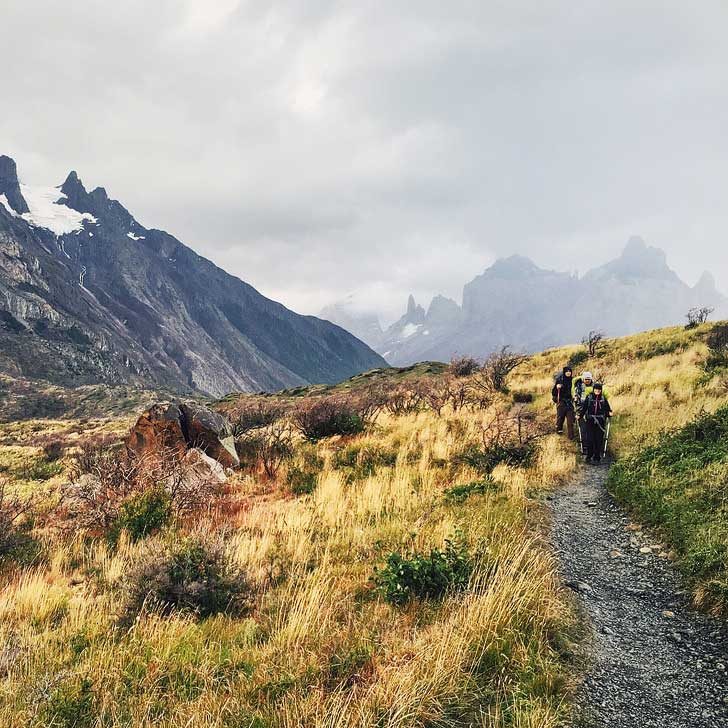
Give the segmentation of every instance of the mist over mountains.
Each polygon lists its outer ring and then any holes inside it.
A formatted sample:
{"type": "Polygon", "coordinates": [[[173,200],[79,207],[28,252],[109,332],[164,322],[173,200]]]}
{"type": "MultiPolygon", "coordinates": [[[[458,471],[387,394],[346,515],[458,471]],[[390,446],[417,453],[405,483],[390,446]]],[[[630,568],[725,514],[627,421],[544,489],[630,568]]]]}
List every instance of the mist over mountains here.
{"type": "Polygon", "coordinates": [[[117,201],[109,198],[103,187],[87,191],[76,173],[72,171],[60,187],[31,187],[20,183],[13,159],[0,155],[0,372],[66,384],[107,383],[136,383],[214,395],[234,391],[273,390],[310,383],[337,382],[359,372],[386,364],[379,355],[342,328],[314,317],[297,315],[201,257],[165,231],[145,228],[117,201]]]}
{"type": "Polygon", "coordinates": [[[620,336],[643,330],[682,323],[689,308],[696,306],[709,306],[715,309],[714,317],[728,317],[728,299],[718,291],[712,275],[706,271],[695,286],[689,286],[668,266],[665,253],[657,247],[648,246],[640,237],[631,237],[619,257],[580,276],[541,268],[526,257],[516,255],[499,260],[464,286],[462,303],[437,295],[426,310],[410,296],[405,314],[384,331],[375,316],[358,316],[353,300],[331,305],[321,312],[321,316],[346,328],[376,349],[392,365],[404,365],[423,360],[448,360],[459,353],[484,357],[501,346],[509,345],[526,352],[579,341],[589,330],[600,329],[610,336],[620,336]]]}

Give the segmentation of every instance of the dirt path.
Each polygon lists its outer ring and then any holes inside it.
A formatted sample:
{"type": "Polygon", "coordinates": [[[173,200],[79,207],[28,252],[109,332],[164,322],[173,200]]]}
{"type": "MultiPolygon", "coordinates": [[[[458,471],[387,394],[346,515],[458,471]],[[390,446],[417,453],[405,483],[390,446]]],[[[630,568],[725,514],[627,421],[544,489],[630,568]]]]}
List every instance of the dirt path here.
{"type": "Polygon", "coordinates": [[[628,530],[629,519],[605,490],[606,467],[584,466],[571,484],[553,495],[553,541],[560,558],[563,579],[576,593],[592,625],[592,644],[587,647],[591,663],[577,699],[577,725],[598,728],[721,728],[728,725],[728,630],[724,624],[692,610],[679,578],[669,560],[645,549],[655,543],[647,533],[628,530]]]}

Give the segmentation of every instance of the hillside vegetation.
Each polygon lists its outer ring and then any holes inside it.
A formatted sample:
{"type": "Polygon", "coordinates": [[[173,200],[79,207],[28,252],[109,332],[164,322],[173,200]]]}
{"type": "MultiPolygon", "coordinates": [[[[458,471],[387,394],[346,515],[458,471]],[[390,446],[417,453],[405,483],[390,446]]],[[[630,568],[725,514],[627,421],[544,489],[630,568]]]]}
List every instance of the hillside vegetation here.
{"type": "MultiPolygon", "coordinates": [[[[543,496],[574,472],[576,451],[550,430],[552,374],[570,357],[584,358],[579,346],[528,357],[502,383],[483,371],[429,364],[402,370],[381,370],[333,387],[293,390],[273,396],[233,395],[216,405],[234,421],[241,467],[220,484],[206,482],[181,492],[174,466],[133,462],[115,447],[134,417],[18,421],[0,426],[0,476],[3,480],[0,619],[0,726],[203,726],[251,728],[307,726],[555,726],[566,717],[575,670],[572,660],[578,626],[567,596],[560,590],[544,529],[543,496]]],[[[704,344],[711,325],[691,330],[671,329],[608,342],[597,356],[581,363],[605,379],[616,412],[613,442],[620,458],[612,486],[639,518],[660,526],[704,602],[718,609],[726,594],[714,586],[725,579],[725,486],[724,447],[713,443],[710,456],[698,455],[688,427],[714,432],[726,419],[704,419],[728,403],[725,370],[704,344]],[[672,470],[673,460],[650,455],[664,438],[690,453],[689,486],[672,470]],[[713,556],[696,562],[697,545],[707,543],[713,556]],[[689,501],[690,519],[675,516],[689,501]]]]}
{"type": "MultiPolygon", "coordinates": [[[[728,325],[719,322],[688,329],[677,326],[606,342],[597,357],[583,361],[575,370],[588,369],[605,382],[615,414],[610,442],[617,461],[609,476],[609,488],[640,522],[657,527],[670,557],[675,559],[694,589],[696,605],[724,614],[728,608],[728,420],[728,325]]],[[[530,376],[533,389],[543,392],[550,380],[539,375],[575,355],[582,356],[584,352],[574,348],[541,354],[517,371],[520,383],[530,376]]]]}

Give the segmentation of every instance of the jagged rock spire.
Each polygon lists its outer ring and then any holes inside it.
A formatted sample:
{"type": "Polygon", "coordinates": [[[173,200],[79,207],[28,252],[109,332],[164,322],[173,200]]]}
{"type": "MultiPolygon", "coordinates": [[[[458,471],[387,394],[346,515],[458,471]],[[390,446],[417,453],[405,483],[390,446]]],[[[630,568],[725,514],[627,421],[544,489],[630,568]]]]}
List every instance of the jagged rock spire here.
{"type": "Polygon", "coordinates": [[[17,170],[15,161],[11,158],[4,155],[0,155],[0,194],[4,195],[12,208],[16,213],[21,214],[29,212],[28,206],[21,192],[17,175],[17,170]]]}

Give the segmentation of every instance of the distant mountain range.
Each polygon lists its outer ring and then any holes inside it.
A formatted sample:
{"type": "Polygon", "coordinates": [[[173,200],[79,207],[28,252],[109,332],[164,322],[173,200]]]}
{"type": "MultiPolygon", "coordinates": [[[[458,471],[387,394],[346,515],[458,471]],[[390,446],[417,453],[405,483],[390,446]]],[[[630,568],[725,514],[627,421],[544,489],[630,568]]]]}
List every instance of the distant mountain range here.
{"type": "Polygon", "coordinates": [[[19,183],[14,160],[0,155],[0,372],[63,384],[132,383],[216,395],[233,391],[272,390],[311,383],[333,383],[368,369],[387,365],[381,357],[341,327],[314,317],[297,315],[197,254],[164,231],[144,228],[120,203],[109,198],[102,187],[88,192],[74,171],[60,187],[36,188],[19,183]]]}
{"type": "Polygon", "coordinates": [[[649,246],[639,237],[632,237],[618,258],[581,276],[543,269],[527,258],[517,255],[499,260],[464,287],[462,306],[451,299],[436,295],[426,310],[410,296],[405,314],[384,331],[374,316],[357,317],[352,302],[330,305],[320,315],[350,330],[380,352],[390,364],[401,366],[424,360],[447,360],[456,355],[485,356],[505,344],[524,351],[537,351],[548,347],[578,342],[591,329],[603,330],[608,336],[620,336],[639,331],[684,322],[686,312],[693,306],[708,306],[715,309],[714,317],[728,317],[728,299],[718,291],[711,275],[706,271],[694,287],[687,286],[668,266],[663,250],[649,246]]]}

